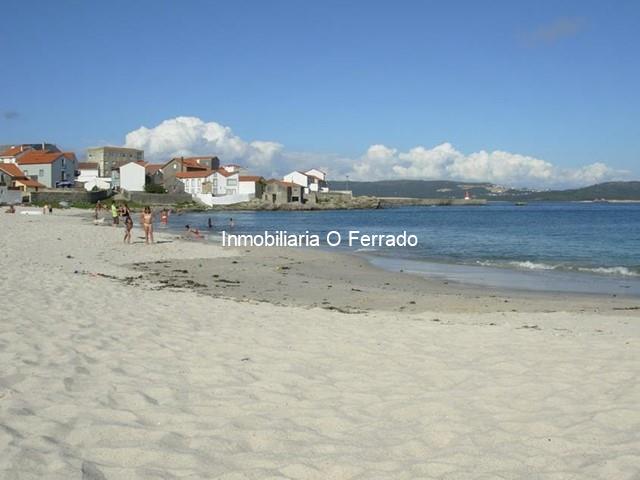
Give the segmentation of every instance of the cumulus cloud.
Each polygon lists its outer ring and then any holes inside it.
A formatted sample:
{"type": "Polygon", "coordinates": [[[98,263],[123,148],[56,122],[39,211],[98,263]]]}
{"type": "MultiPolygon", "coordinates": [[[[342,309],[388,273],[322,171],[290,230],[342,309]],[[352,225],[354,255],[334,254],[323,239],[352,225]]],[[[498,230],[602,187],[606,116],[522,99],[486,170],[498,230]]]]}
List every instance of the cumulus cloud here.
{"type": "Polygon", "coordinates": [[[144,149],[146,158],[152,161],[163,162],[175,156],[208,155],[218,155],[223,163],[239,163],[249,168],[252,172],[269,177],[278,177],[292,170],[303,170],[316,167],[326,171],[330,179],[341,180],[348,176],[354,180],[411,179],[428,179],[488,182],[511,186],[544,188],[578,186],[624,178],[625,172],[615,170],[602,163],[596,163],[575,169],[561,168],[547,161],[530,156],[498,150],[489,152],[483,150],[467,154],[462,153],[449,143],[443,143],[430,148],[419,146],[403,151],[381,144],[371,145],[363,155],[353,158],[332,154],[287,151],[281,143],[261,140],[245,140],[234,134],[231,128],[215,122],[205,122],[195,117],[176,117],[151,128],[142,127],[126,134],[126,146],[144,149]]]}
{"type": "Polygon", "coordinates": [[[230,128],[215,122],[205,122],[196,117],[177,117],[165,121],[152,128],[141,127],[127,134],[125,145],[131,147],[145,150],[146,158],[156,161],[165,161],[173,157],[216,154],[226,162],[244,161],[249,167],[262,168],[269,165],[282,149],[282,145],[276,142],[262,141],[246,142],[232,132],[230,128]]]}
{"type": "Polygon", "coordinates": [[[621,178],[625,172],[614,170],[600,162],[577,169],[565,169],[555,166],[549,162],[534,157],[503,151],[480,151],[466,155],[456,149],[449,143],[444,143],[431,148],[420,146],[413,148],[406,152],[401,152],[383,145],[373,145],[353,166],[354,178],[363,179],[383,179],[392,178],[415,179],[450,179],[481,182],[489,182],[512,186],[522,186],[542,187],[583,185],[621,178]]]}

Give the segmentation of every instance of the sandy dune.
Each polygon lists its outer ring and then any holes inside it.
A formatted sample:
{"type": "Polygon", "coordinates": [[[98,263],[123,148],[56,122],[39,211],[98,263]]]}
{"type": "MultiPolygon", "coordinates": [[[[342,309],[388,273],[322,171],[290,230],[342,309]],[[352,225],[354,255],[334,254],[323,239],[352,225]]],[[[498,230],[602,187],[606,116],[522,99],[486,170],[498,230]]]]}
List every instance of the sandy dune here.
{"type": "Polygon", "coordinates": [[[135,262],[218,258],[236,253],[200,244],[171,240],[153,246],[121,244],[122,230],[90,225],[88,213],[68,212],[47,216],[0,215],[0,465],[0,479],[171,479],[175,478],[266,479],[430,479],[633,479],[640,470],[639,311],[545,313],[544,297],[534,312],[411,312],[374,311],[349,315],[322,309],[225,300],[182,289],[156,289],[154,284],[138,284],[138,272],[126,266],[135,262]]]}

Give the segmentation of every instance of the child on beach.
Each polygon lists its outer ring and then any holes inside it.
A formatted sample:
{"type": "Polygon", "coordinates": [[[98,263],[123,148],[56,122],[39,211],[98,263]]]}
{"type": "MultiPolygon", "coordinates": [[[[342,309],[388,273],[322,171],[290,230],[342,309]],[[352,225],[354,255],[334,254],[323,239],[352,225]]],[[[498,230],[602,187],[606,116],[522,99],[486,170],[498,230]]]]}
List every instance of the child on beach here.
{"type": "Polygon", "coordinates": [[[131,244],[131,233],[133,226],[133,221],[131,217],[131,212],[127,204],[125,203],[122,208],[122,213],[124,220],[125,229],[125,233],[123,242],[131,244]]]}
{"type": "Polygon", "coordinates": [[[169,211],[165,208],[162,209],[160,218],[162,226],[166,226],[168,223],[169,211]]]}
{"type": "Polygon", "coordinates": [[[205,238],[203,236],[197,228],[191,228],[190,225],[185,225],[185,228],[186,230],[189,235],[199,239],[205,238]]]}
{"type": "Polygon", "coordinates": [[[149,206],[145,206],[143,211],[141,215],[141,223],[142,223],[145,235],[145,244],[154,243],[153,234],[153,214],[149,206]]]}
{"type": "Polygon", "coordinates": [[[112,224],[115,228],[119,223],[119,214],[118,209],[114,201],[111,205],[112,224]]]}

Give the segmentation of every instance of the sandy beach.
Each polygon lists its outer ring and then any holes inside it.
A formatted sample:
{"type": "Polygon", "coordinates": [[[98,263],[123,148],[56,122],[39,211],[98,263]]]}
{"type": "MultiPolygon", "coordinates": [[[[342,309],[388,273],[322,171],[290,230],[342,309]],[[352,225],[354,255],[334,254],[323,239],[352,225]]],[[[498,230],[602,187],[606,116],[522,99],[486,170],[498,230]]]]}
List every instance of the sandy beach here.
{"type": "Polygon", "coordinates": [[[220,248],[158,232],[155,245],[145,246],[137,224],[132,245],[122,245],[123,229],[93,225],[90,211],[70,210],[35,216],[0,214],[0,288],[0,479],[417,479],[635,479],[640,471],[640,343],[640,299],[500,291],[459,285],[377,270],[360,258],[317,251],[220,248]]]}

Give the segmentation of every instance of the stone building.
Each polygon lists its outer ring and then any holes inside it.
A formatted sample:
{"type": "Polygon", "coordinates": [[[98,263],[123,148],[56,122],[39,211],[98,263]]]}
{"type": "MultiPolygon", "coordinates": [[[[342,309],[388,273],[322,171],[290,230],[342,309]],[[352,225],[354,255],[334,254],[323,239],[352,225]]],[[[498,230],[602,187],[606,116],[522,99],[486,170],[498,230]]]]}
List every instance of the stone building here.
{"type": "Polygon", "coordinates": [[[107,146],[97,147],[87,149],[87,157],[86,162],[91,163],[97,163],[99,167],[99,174],[103,177],[110,177],[112,169],[119,167],[130,162],[137,162],[144,161],[144,151],[132,148],[107,146]]]}

